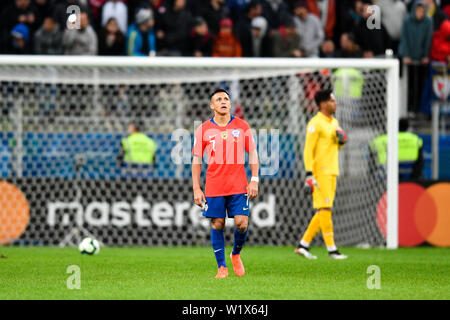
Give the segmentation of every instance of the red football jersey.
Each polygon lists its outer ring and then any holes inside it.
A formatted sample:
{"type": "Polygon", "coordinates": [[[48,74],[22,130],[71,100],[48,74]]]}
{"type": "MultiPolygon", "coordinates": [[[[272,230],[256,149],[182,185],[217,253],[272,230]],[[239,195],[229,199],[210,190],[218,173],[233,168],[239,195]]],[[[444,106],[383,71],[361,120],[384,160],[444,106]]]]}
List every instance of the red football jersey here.
{"type": "Polygon", "coordinates": [[[245,193],[247,193],[246,188],[248,184],[245,169],[245,152],[248,152],[256,148],[256,146],[251,129],[247,122],[241,119],[232,116],[230,122],[224,127],[219,126],[211,119],[203,123],[196,131],[193,150],[192,154],[202,158],[205,150],[207,151],[207,161],[208,165],[206,177],[205,196],[210,197],[224,196],[245,193]]]}

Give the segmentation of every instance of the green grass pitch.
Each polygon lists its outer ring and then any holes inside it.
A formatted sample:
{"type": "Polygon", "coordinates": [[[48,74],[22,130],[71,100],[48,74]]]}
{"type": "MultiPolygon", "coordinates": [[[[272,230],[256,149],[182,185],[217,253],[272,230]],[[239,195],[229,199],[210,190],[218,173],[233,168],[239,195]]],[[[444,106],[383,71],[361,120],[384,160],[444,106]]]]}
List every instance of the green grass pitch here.
{"type": "Polygon", "coordinates": [[[246,269],[246,275],[240,279],[233,274],[229,255],[231,248],[227,247],[227,260],[230,276],[225,279],[213,279],[217,270],[212,249],[208,247],[103,248],[98,256],[83,256],[75,248],[29,247],[0,247],[0,288],[0,300],[10,299],[160,299],[195,300],[199,299],[254,300],[340,299],[450,299],[450,249],[426,247],[412,248],[402,248],[397,250],[341,248],[342,252],[350,256],[346,261],[329,260],[324,248],[312,248],[312,253],[317,255],[319,259],[310,261],[295,255],[292,247],[245,247],[241,255],[246,269]],[[78,265],[81,271],[81,289],[73,290],[67,289],[67,280],[71,275],[66,272],[69,265],[78,265]],[[372,274],[367,274],[367,268],[373,264],[380,268],[381,289],[367,289],[367,280],[372,274]]]}

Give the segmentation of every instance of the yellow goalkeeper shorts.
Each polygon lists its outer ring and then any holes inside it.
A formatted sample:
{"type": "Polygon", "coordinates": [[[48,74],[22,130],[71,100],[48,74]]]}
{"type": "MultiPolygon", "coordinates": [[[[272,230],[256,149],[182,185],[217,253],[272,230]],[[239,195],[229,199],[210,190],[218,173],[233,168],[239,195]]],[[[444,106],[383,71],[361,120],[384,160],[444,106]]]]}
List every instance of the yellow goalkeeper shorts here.
{"type": "Polygon", "coordinates": [[[318,187],[315,187],[312,195],[313,197],[313,206],[315,209],[328,208],[332,208],[334,201],[336,189],[337,176],[333,175],[320,175],[315,177],[318,187]]]}

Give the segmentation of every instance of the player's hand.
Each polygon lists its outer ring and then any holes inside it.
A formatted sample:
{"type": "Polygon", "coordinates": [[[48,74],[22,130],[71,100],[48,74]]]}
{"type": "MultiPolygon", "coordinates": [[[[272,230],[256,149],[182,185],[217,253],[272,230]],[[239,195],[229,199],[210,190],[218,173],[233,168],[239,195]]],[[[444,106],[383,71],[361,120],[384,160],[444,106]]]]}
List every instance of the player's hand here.
{"type": "Polygon", "coordinates": [[[307,174],[304,186],[304,189],[309,192],[312,193],[314,192],[314,188],[318,187],[318,185],[311,171],[308,171],[307,174]]]}
{"type": "Polygon", "coordinates": [[[258,183],[255,181],[251,181],[248,186],[247,189],[247,195],[249,200],[252,200],[258,196],[258,183]]]}
{"type": "Polygon", "coordinates": [[[205,196],[203,192],[199,187],[198,189],[194,189],[194,198],[195,204],[199,206],[203,209],[206,202],[206,200],[205,196]]]}
{"type": "Polygon", "coordinates": [[[338,139],[338,143],[341,145],[344,145],[347,141],[347,135],[344,130],[340,129],[342,128],[337,128],[336,131],[336,135],[338,139]]]}

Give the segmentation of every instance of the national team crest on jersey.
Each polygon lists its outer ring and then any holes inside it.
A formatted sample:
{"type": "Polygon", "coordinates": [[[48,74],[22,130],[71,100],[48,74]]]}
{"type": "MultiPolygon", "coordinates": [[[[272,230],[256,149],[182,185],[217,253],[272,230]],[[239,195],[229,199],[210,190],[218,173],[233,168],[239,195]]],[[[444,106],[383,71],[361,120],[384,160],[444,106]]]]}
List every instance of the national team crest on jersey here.
{"type": "Polygon", "coordinates": [[[238,138],[240,135],[240,131],[237,129],[236,129],[232,131],[232,135],[234,138],[238,138]]]}

